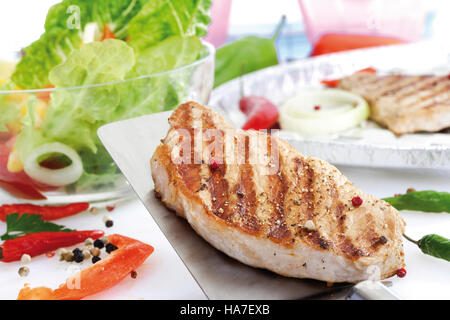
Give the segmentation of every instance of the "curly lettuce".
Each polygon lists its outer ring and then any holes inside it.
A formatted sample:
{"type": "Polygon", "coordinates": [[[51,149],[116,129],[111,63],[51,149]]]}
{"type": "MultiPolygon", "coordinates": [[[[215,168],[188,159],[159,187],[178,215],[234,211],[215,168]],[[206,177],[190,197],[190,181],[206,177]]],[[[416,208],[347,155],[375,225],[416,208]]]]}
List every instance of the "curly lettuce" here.
{"type": "Polygon", "coordinates": [[[211,20],[208,10],[212,4],[212,0],[193,0],[189,1],[181,0],[154,0],[147,3],[137,15],[130,21],[129,30],[129,44],[139,52],[149,47],[154,45],[167,38],[173,36],[189,37],[191,36],[204,37],[207,33],[207,27],[211,20]]]}

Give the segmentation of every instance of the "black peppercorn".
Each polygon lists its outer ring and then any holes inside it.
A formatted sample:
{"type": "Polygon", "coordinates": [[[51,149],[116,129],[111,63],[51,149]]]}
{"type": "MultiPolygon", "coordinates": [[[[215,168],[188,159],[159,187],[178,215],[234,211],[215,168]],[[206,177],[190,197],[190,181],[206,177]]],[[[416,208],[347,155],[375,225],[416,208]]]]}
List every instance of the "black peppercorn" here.
{"type": "Polygon", "coordinates": [[[94,264],[102,259],[98,256],[93,256],[92,261],[93,265],[94,264]]]}
{"type": "Polygon", "coordinates": [[[106,251],[108,254],[117,249],[119,249],[116,246],[110,243],[109,242],[106,246],[106,251]]]}
{"type": "Polygon", "coordinates": [[[113,225],[113,221],[112,220],[108,220],[105,222],[105,226],[108,228],[112,227],[113,225]]]}
{"type": "Polygon", "coordinates": [[[75,262],[80,263],[84,260],[84,256],[82,252],[78,249],[78,250],[77,252],[75,248],[74,252],[73,259],[75,262]]]}
{"type": "Polygon", "coordinates": [[[104,246],[104,242],[102,240],[98,239],[94,241],[94,247],[96,247],[100,249],[102,249],[104,246]]]}

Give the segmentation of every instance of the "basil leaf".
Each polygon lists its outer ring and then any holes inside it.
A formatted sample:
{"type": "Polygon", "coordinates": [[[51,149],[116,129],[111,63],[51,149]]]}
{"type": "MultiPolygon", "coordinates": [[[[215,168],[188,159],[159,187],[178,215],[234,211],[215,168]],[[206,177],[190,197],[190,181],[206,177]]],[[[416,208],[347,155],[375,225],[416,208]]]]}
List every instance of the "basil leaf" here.
{"type": "Polygon", "coordinates": [[[277,52],[274,43],[272,39],[256,37],[257,36],[249,36],[235,41],[220,48],[216,51],[215,74],[215,79],[214,88],[228,81],[245,74],[278,64],[277,52]]]}

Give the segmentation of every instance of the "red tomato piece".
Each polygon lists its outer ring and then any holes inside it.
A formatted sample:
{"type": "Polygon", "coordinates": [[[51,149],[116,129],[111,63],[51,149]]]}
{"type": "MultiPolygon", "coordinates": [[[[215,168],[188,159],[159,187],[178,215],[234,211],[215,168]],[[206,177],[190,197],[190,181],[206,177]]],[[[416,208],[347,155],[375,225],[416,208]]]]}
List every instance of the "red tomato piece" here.
{"type": "Polygon", "coordinates": [[[241,99],[239,103],[239,107],[242,112],[248,116],[247,120],[242,129],[247,130],[251,129],[255,130],[268,129],[272,127],[278,120],[279,116],[279,112],[277,107],[269,100],[263,97],[255,96],[249,96],[241,99]]]}

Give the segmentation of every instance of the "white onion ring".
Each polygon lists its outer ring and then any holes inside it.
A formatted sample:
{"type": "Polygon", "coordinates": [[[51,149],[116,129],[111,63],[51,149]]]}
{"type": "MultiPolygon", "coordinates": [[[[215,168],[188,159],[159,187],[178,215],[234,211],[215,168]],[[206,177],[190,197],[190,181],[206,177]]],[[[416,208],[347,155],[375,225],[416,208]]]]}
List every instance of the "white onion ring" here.
{"type": "Polygon", "coordinates": [[[57,142],[52,143],[48,143],[40,146],[33,150],[30,155],[26,159],[24,165],[24,170],[31,178],[47,185],[59,187],[67,185],[75,182],[79,179],[83,172],[82,160],[76,151],[64,144],[57,142]],[[64,155],[69,158],[72,162],[69,166],[59,169],[49,169],[41,166],[38,162],[38,158],[43,155],[50,153],[59,153],[64,155]]]}
{"type": "Polygon", "coordinates": [[[368,118],[369,114],[369,107],[366,101],[361,97],[349,92],[337,89],[319,89],[299,92],[282,106],[280,113],[280,124],[282,129],[296,132],[304,136],[324,135],[328,134],[337,133],[355,127],[368,118]],[[340,105],[329,109],[323,108],[319,111],[309,111],[307,105],[313,105],[330,104],[330,102],[336,103],[340,105]]]}

